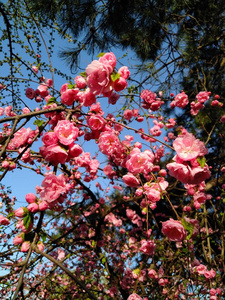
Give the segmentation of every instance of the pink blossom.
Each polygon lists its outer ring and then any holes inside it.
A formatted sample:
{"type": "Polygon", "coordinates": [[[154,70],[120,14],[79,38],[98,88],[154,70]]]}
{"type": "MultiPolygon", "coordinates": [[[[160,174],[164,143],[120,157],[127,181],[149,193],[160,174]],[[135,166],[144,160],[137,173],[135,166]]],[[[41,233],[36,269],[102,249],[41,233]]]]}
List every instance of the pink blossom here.
{"type": "Polygon", "coordinates": [[[93,115],[90,117],[88,117],[87,122],[91,130],[94,130],[101,131],[104,127],[106,123],[103,117],[102,117],[98,115],[93,115]]]}
{"type": "Polygon", "coordinates": [[[180,108],[183,108],[187,106],[189,102],[188,97],[184,92],[177,94],[174,99],[171,103],[171,104],[172,109],[175,105],[176,106],[180,108]]]}
{"type": "Polygon", "coordinates": [[[44,250],[44,244],[40,241],[38,241],[37,246],[37,247],[39,250],[39,251],[43,252],[44,250]]]}
{"type": "Polygon", "coordinates": [[[162,222],[162,233],[171,241],[173,241],[178,242],[183,240],[186,238],[187,234],[183,226],[180,221],[172,220],[174,219],[169,219],[168,221],[162,222]]]}
{"type": "Polygon", "coordinates": [[[86,80],[85,78],[79,75],[80,76],[76,76],[75,79],[75,83],[77,87],[77,88],[82,89],[84,89],[86,86],[87,85],[86,80]]]}
{"type": "Polygon", "coordinates": [[[140,296],[135,293],[134,293],[130,295],[127,300],[143,300],[140,296]]]}
{"type": "Polygon", "coordinates": [[[78,88],[74,89],[70,89],[68,88],[68,84],[64,84],[61,88],[60,90],[61,94],[61,102],[66,105],[69,106],[73,105],[73,104],[77,99],[78,101],[78,96],[79,90],[78,88]],[[66,89],[63,88],[66,87],[66,89]]]}
{"type": "Polygon", "coordinates": [[[44,145],[41,147],[39,149],[41,155],[46,161],[47,162],[51,163],[54,167],[55,166],[60,163],[63,164],[67,161],[68,155],[67,151],[63,148],[57,144],[53,144],[53,145],[46,146],[44,145]]]}
{"type": "Polygon", "coordinates": [[[143,90],[141,93],[140,97],[144,100],[142,104],[142,108],[143,107],[146,109],[150,109],[152,104],[156,101],[156,97],[157,95],[151,91],[149,90],[143,90]]]}
{"type": "Polygon", "coordinates": [[[40,200],[42,201],[46,201],[47,203],[51,203],[56,201],[61,195],[65,195],[67,192],[69,187],[66,183],[65,175],[61,174],[58,176],[57,176],[53,174],[47,174],[41,185],[40,196],[40,200]]]}
{"type": "Polygon", "coordinates": [[[154,203],[160,200],[161,196],[160,190],[157,190],[156,187],[152,186],[153,187],[148,187],[148,184],[145,184],[144,186],[145,192],[143,193],[147,196],[148,200],[149,200],[154,203]]]}
{"type": "Polygon", "coordinates": [[[29,250],[31,243],[30,245],[30,241],[24,241],[21,246],[21,251],[23,252],[27,252],[29,250]]]}
{"type": "Polygon", "coordinates": [[[107,214],[104,220],[106,222],[107,222],[111,223],[117,227],[121,227],[122,225],[122,221],[121,219],[117,219],[115,215],[111,212],[112,213],[107,214]]]}
{"type": "Polygon", "coordinates": [[[198,157],[199,156],[203,156],[207,154],[209,152],[208,151],[205,147],[204,143],[194,137],[194,135],[190,133],[187,133],[183,136],[181,136],[175,139],[174,143],[173,141],[173,146],[179,157],[181,159],[184,161],[192,160],[193,159],[198,157]]]}
{"type": "Polygon", "coordinates": [[[32,68],[32,69],[37,75],[38,71],[38,67],[33,65],[32,68]]]}
{"type": "Polygon", "coordinates": [[[205,278],[207,279],[211,279],[215,277],[216,276],[216,272],[212,269],[208,271],[207,269],[204,273],[205,278]]]}
{"type": "Polygon", "coordinates": [[[71,121],[67,120],[60,120],[62,121],[58,121],[57,125],[54,129],[54,131],[59,140],[60,143],[64,145],[69,145],[73,143],[76,139],[78,137],[79,129],[76,127],[74,125],[71,121]]]}
{"type": "Polygon", "coordinates": [[[42,84],[38,86],[38,90],[41,97],[43,98],[49,95],[48,88],[49,87],[45,84],[42,84]]]}
{"type": "Polygon", "coordinates": [[[48,87],[52,87],[53,85],[53,80],[51,79],[47,79],[47,83],[46,81],[48,87]]]}
{"type": "Polygon", "coordinates": [[[192,176],[188,183],[193,184],[199,184],[203,181],[205,181],[205,180],[210,178],[211,174],[207,165],[206,164],[203,168],[199,166],[199,167],[192,168],[191,172],[191,176],[192,176]]]}
{"type": "Polygon", "coordinates": [[[14,237],[13,242],[14,245],[18,245],[24,242],[24,233],[20,234],[14,237]]]}
{"type": "Polygon", "coordinates": [[[27,208],[30,212],[34,213],[38,211],[39,209],[39,207],[37,203],[30,203],[27,208]]]}
{"type": "Polygon", "coordinates": [[[188,182],[192,179],[191,174],[191,168],[188,166],[181,163],[173,162],[166,165],[166,166],[169,171],[169,175],[176,178],[177,179],[183,183],[190,183],[188,182]]]}
{"type": "Polygon", "coordinates": [[[70,144],[69,147],[69,151],[67,161],[72,158],[79,156],[83,151],[81,147],[82,146],[80,146],[77,144],[70,144]]]}
{"type": "Polygon", "coordinates": [[[222,123],[225,123],[225,115],[223,115],[220,119],[221,124],[222,123]]]}
{"type": "Polygon", "coordinates": [[[147,103],[150,104],[155,101],[157,95],[151,91],[149,90],[143,90],[141,93],[140,97],[147,103]]]}
{"type": "Polygon", "coordinates": [[[212,106],[217,106],[221,103],[217,100],[213,100],[211,103],[212,106]]]}
{"type": "Polygon", "coordinates": [[[216,295],[212,296],[210,296],[209,300],[217,300],[218,299],[216,295]]]}
{"type": "Polygon", "coordinates": [[[123,180],[125,184],[131,187],[136,187],[141,184],[140,183],[139,181],[133,174],[128,172],[127,174],[122,177],[123,180]]]}
{"type": "Polygon", "coordinates": [[[2,215],[0,215],[0,225],[5,225],[5,226],[10,224],[10,220],[2,215]]]}
{"type": "Polygon", "coordinates": [[[161,128],[157,125],[154,125],[150,130],[151,135],[156,136],[160,136],[162,132],[160,129],[161,128]]]}
{"type": "Polygon", "coordinates": [[[208,100],[211,93],[212,92],[203,91],[199,92],[196,96],[196,99],[201,103],[203,103],[208,100]]]}
{"type": "Polygon", "coordinates": [[[111,90],[112,92],[112,87],[110,87],[110,80],[111,82],[110,75],[111,73],[113,68],[109,65],[108,64],[106,65],[100,62],[101,61],[93,60],[92,63],[87,66],[86,70],[87,80],[87,84],[90,89],[91,92],[95,95],[99,95],[105,92],[106,91],[111,90]]]}
{"type": "Polygon", "coordinates": [[[150,269],[148,272],[148,276],[153,279],[157,278],[158,276],[157,277],[157,273],[154,269],[150,269]]]}
{"type": "Polygon", "coordinates": [[[10,168],[9,167],[9,161],[4,160],[1,165],[4,169],[10,168]]]}
{"type": "Polygon", "coordinates": [[[111,179],[116,176],[116,172],[113,170],[112,166],[108,164],[109,165],[106,165],[103,169],[104,174],[111,179]]]}
{"type": "Polygon", "coordinates": [[[111,66],[112,70],[115,68],[117,61],[115,56],[113,52],[109,52],[107,53],[106,53],[102,56],[99,58],[99,62],[103,63],[102,64],[111,66]]]}
{"type": "Polygon", "coordinates": [[[34,90],[31,88],[27,88],[25,93],[26,97],[30,98],[28,99],[33,99],[34,98],[36,94],[34,90]]]}
{"type": "Polygon", "coordinates": [[[196,269],[196,270],[199,275],[203,275],[207,270],[206,266],[201,264],[197,266],[196,269]]]}
{"type": "Polygon", "coordinates": [[[203,168],[199,166],[193,167],[186,163],[181,163],[180,164],[179,159],[174,158],[179,162],[173,162],[166,165],[166,166],[169,171],[169,175],[174,177],[183,183],[188,184],[199,184],[209,178],[211,174],[207,165],[206,164],[203,168]]]}
{"type": "Polygon", "coordinates": [[[118,149],[119,142],[120,144],[118,137],[112,132],[104,132],[100,134],[99,141],[99,147],[100,151],[104,154],[109,155],[114,152],[117,147],[118,149]]]}
{"type": "Polygon", "coordinates": [[[31,204],[29,203],[34,203],[35,202],[37,198],[35,194],[31,193],[27,193],[29,194],[26,194],[25,198],[28,203],[31,204]]]}
{"type": "Polygon", "coordinates": [[[167,128],[173,128],[176,124],[176,122],[174,118],[170,118],[169,120],[168,118],[168,123],[165,124],[167,128]]]}
{"type": "Polygon", "coordinates": [[[135,148],[130,154],[130,158],[127,160],[126,165],[127,170],[135,175],[139,173],[143,173],[148,174],[152,169],[153,165],[152,163],[154,159],[154,155],[153,154],[150,150],[146,150],[143,152],[142,152],[137,148],[135,148]]]}
{"type": "Polygon", "coordinates": [[[40,211],[44,211],[48,209],[49,208],[49,204],[45,201],[41,201],[38,203],[39,209],[40,211]]]}
{"type": "Polygon", "coordinates": [[[222,294],[222,290],[220,288],[216,288],[216,291],[218,295],[221,295],[222,294]]]}
{"type": "Polygon", "coordinates": [[[12,110],[12,106],[8,105],[10,106],[5,107],[5,108],[4,112],[6,116],[16,116],[16,112],[15,114],[12,110]]]}
{"type": "Polygon", "coordinates": [[[125,78],[121,77],[120,78],[116,80],[113,84],[113,87],[116,92],[117,92],[121,91],[127,87],[127,82],[125,78]]]}
{"type": "Polygon", "coordinates": [[[14,212],[16,217],[22,218],[29,212],[27,208],[25,207],[21,207],[17,209],[16,208],[15,212],[14,212]]]}
{"type": "Polygon", "coordinates": [[[100,164],[98,160],[97,159],[94,159],[90,160],[90,162],[88,168],[87,168],[90,174],[90,175],[95,176],[98,170],[100,164]]]}
{"type": "Polygon", "coordinates": [[[95,113],[97,115],[103,116],[105,114],[101,107],[100,102],[98,102],[96,103],[91,105],[90,110],[91,113],[95,113]]]}
{"type": "Polygon", "coordinates": [[[142,252],[147,255],[154,255],[156,247],[156,246],[155,242],[152,240],[141,240],[141,247],[138,249],[142,252]]]}
{"type": "Polygon", "coordinates": [[[60,260],[64,259],[65,255],[65,251],[63,249],[59,249],[58,247],[57,251],[57,255],[58,253],[57,259],[60,260]]]}
{"type": "Polygon", "coordinates": [[[126,109],[123,114],[124,115],[124,119],[128,120],[129,122],[130,120],[133,116],[133,111],[129,109],[126,109]]]}
{"type": "Polygon", "coordinates": [[[55,132],[46,132],[43,137],[42,140],[45,145],[48,146],[55,144],[58,142],[58,138],[55,132]]]}
{"type": "Polygon", "coordinates": [[[130,209],[126,209],[126,214],[129,219],[131,219],[135,216],[136,212],[134,210],[130,209]]]}
{"type": "Polygon", "coordinates": [[[130,75],[130,72],[127,66],[122,66],[124,67],[119,68],[118,73],[119,75],[120,73],[121,77],[125,78],[123,79],[128,79],[130,75]]]}
{"type": "Polygon", "coordinates": [[[114,92],[112,92],[110,96],[108,98],[108,103],[114,105],[115,105],[117,101],[120,97],[120,95],[114,92]]]}
{"type": "Polygon", "coordinates": [[[25,107],[22,109],[23,114],[27,114],[31,112],[29,108],[25,107]]]}
{"type": "Polygon", "coordinates": [[[27,129],[23,127],[14,134],[14,136],[7,147],[11,150],[13,150],[20,147],[24,146],[29,142],[30,142],[35,135],[35,131],[32,131],[31,128],[27,128],[27,129]]]}

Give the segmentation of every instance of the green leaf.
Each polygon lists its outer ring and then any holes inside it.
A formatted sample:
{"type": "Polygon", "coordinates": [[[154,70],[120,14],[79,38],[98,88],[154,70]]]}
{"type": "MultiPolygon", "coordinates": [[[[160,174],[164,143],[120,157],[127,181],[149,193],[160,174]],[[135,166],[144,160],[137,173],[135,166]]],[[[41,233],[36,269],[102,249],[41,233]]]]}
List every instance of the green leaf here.
{"type": "Polygon", "coordinates": [[[96,241],[92,240],[91,245],[94,249],[95,248],[97,243],[96,241]]]}
{"type": "Polygon", "coordinates": [[[204,168],[205,164],[206,164],[206,160],[204,156],[202,157],[198,157],[197,160],[202,168],[204,168]]]}
{"type": "Polygon", "coordinates": [[[103,265],[104,264],[106,263],[106,258],[104,256],[101,261],[103,265]]]}
{"type": "Polygon", "coordinates": [[[76,88],[76,85],[74,84],[68,84],[67,88],[68,86],[68,89],[72,89],[76,88]]]}
{"type": "Polygon", "coordinates": [[[113,72],[111,75],[111,80],[114,82],[118,79],[120,78],[120,74],[118,73],[113,72]]]}
{"type": "Polygon", "coordinates": [[[32,218],[30,214],[29,213],[25,215],[23,219],[23,223],[26,230],[28,230],[29,227],[32,220],[32,218]]]}
{"type": "Polygon", "coordinates": [[[41,234],[41,238],[43,242],[45,242],[47,237],[46,233],[42,232],[41,234]]]}
{"type": "Polygon", "coordinates": [[[98,54],[97,57],[98,58],[99,58],[103,56],[104,56],[105,52],[102,52],[98,54]]]}
{"type": "Polygon", "coordinates": [[[54,97],[52,97],[48,100],[47,105],[49,105],[55,103],[56,103],[56,98],[54,97]]]}
{"type": "Polygon", "coordinates": [[[187,239],[188,240],[190,239],[193,233],[194,229],[194,225],[188,222],[184,219],[181,219],[181,222],[185,230],[188,232],[187,239]]]}
{"type": "Polygon", "coordinates": [[[85,71],[80,73],[79,74],[79,75],[85,78],[86,78],[86,72],[85,71]]]}
{"type": "Polygon", "coordinates": [[[134,274],[139,275],[140,273],[140,269],[138,268],[133,270],[134,274]]]}
{"type": "Polygon", "coordinates": [[[35,120],[33,124],[38,126],[39,128],[43,125],[44,121],[42,120],[36,119],[38,120],[35,120]]]}

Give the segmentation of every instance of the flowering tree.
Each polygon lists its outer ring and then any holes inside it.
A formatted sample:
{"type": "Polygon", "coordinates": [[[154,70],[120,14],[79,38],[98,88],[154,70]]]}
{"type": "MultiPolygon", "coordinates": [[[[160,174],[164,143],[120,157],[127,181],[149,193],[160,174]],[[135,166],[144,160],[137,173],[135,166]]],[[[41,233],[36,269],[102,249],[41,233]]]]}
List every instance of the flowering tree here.
{"type": "MultiPolygon", "coordinates": [[[[139,104],[131,98],[129,107],[115,115],[103,111],[101,102],[107,100],[110,106],[115,105],[122,91],[126,89],[130,72],[126,66],[116,69],[117,57],[111,52],[102,55],[87,66],[85,72],[75,78],[75,82],[62,84],[58,97],[51,97],[53,81],[44,77],[35,90],[28,86],[26,93],[28,100],[45,101],[40,107],[31,111],[26,107],[16,114],[9,105],[1,109],[3,129],[1,135],[2,178],[16,167],[28,167],[43,176],[42,184],[36,186],[36,194],[27,191],[25,199],[28,205],[16,208],[16,198],[11,198],[2,185],[2,210],[0,220],[2,227],[2,265],[8,270],[1,280],[1,292],[5,299],[72,299],[149,299],[170,299],[181,298],[200,299],[204,297],[220,300],[222,292],[224,243],[223,214],[223,200],[221,196],[213,197],[210,185],[215,186],[206,158],[209,151],[204,143],[178,124],[174,118],[165,119],[159,112],[165,101],[170,101],[172,107],[185,107],[189,102],[188,96],[183,92],[169,99],[164,98],[161,92],[157,94],[147,89],[141,91],[139,104]],[[83,149],[82,142],[93,144],[94,140],[101,154],[97,157],[83,149]],[[168,163],[167,148],[175,155],[168,163]],[[142,128],[132,127],[133,122],[141,122],[142,128]],[[25,125],[35,118],[33,129],[25,125]],[[177,128],[177,134],[167,130],[177,128]],[[38,142],[39,148],[34,150],[38,142]],[[160,138],[164,134],[164,141],[160,138]]],[[[200,92],[190,106],[203,109],[204,102],[211,101],[209,92],[200,92]]],[[[222,176],[223,166],[219,167],[216,188],[223,194],[222,176]]],[[[214,98],[211,103],[213,109],[221,109],[222,104],[214,98]]],[[[132,93],[130,89],[123,97],[128,102],[132,93]]],[[[3,94],[6,87],[1,84],[3,94]]],[[[196,110],[191,113],[196,116],[196,110]]]]}
{"type": "MultiPolygon", "coordinates": [[[[53,79],[44,75],[41,62],[29,66],[30,78],[24,83],[18,78],[1,78],[2,105],[1,110],[1,181],[17,168],[28,169],[41,178],[34,193],[27,188],[24,205],[20,206],[17,200],[3,184],[1,188],[1,211],[0,215],[1,245],[0,262],[4,272],[0,276],[0,287],[2,299],[125,299],[133,300],[148,299],[223,299],[224,273],[224,172],[223,153],[215,157],[213,147],[207,147],[211,138],[220,143],[223,139],[225,116],[221,97],[207,91],[199,92],[193,100],[183,91],[176,95],[153,91],[141,86],[130,86],[131,76],[128,66],[118,67],[118,60],[112,52],[100,54],[97,59],[90,63],[81,74],[57,87],[53,79]],[[203,125],[209,120],[203,119],[201,131],[196,124],[192,131],[176,122],[176,118],[163,116],[163,108],[167,104],[175,113],[185,108],[190,111],[194,123],[202,112],[208,109],[214,110],[216,119],[209,132],[203,125]],[[15,90],[15,82],[25,86],[24,98],[19,97],[15,90]],[[8,103],[7,95],[12,94],[12,103],[8,103]],[[35,107],[29,108],[34,101],[35,107]],[[118,104],[121,110],[115,110],[118,104]]],[[[13,75],[15,70],[12,64],[9,72],[13,75]]]]}

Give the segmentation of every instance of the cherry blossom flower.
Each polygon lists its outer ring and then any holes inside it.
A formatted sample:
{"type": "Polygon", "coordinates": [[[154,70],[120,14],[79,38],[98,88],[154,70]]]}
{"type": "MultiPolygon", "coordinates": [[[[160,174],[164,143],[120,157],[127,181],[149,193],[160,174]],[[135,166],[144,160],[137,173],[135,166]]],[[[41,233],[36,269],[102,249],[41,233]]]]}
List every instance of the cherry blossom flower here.
{"type": "Polygon", "coordinates": [[[135,293],[134,293],[130,295],[127,300],[143,300],[140,296],[135,293]]]}
{"type": "Polygon", "coordinates": [[[0,215],[0,225],[9,225],[10,224],[10,220],[2,215],[0,215]]]}
{"type": "Polygon", "coordinates": [[[54,129],[54,131],[61,144],[65,145],[69,145],[73,143],[76,139],[78,136],[79,130],[78,128],[74,126],[72,122],[68,120],[60,120],[62,121],[58,121],[57,125],[54,129]]]}
{"type": "Polygon", "coordinates": [[[180,221],[175,221],[177,220],[170,219],[170,220],[163,222],[162,223],[162,232],[170,241],[174,241],[177,242],[181,241],[185,239],[187,235],[187,233],[184,228],[180,221]]]}
{"type": "Polygon", "coordinates": [[[203,156],[207,154],[209,152],[208,151],[205,147],[204,143],[194,137],[194,135],[190,133],[187,133],[183,136],[177,137],[173,143],[173,146],[179,157],[181,159],[184,161],[189,161],[199,156],[203,156]]]}
{"type": "Polygon", "coordinates": [[[171,104],[171,108],[174,108],[176,106],[180,108],[183,108],[187,106],[189,102],[188,97],[184,92],[177,94],[174,99],[171,103],[170,106],[171,104]]]}
{"type": "Polygon", "coordinates": [[[131,173],[128,172],[127,174],[122,177],[122,178],[126,185],[130,186],[131,187],[138,187],[136,186],[140,185],[140,183],[138,179],[131,173]]]}
{"type": "Polygon", "coordinates": [[[152,170],[154,157],[153,153],[149,150],[144,150],[146,151],[142,152],[137,148],[135,148],[130,154],[130,158],[127,160],[126,165],[127,168],[129,172],[133,173],[135,175],[139,173],[143,173],[147,174],[148,173],[152,170]]]}
{"type": "Polygon", "coordinates": [[[155,242],[152,240],[141,240],[141,247],[138,249],[142,252],[147,255],[154,255],[156,247],[156,246],[155,242]]]}
{"type": "Polygon", "coordinates": [[[99,95],[103,93],[104,92],[112,91],[111,81],[110,76],[112,72],[113,68],[108,64],[104,64],[99,61],[95,60],[92,63],[87,66],[86,70],[87,80],[87,84],[91,92],[95,95],[99,95]]]}
{"type": "Polygon", "coordinates": [[[75,79],[75,81],[77,88],[82,89],[84,89],[86,86],[87,85],[86,80],[85,78],[79,75],[80,76],[76,76],[75,79]]]}
{"type": "Polygon", "coordinates": [[[53,202],[54,204],[56,200],[57,201],[61,195],[65,195],[68,192],[69,186],[66,182],[66,179],[64,175],[62,174],[61,174],[58,176],[57,176],[53,174],[48,174],[43,181],[40,188],[40,200],[42,201],[46,201],[46,202],[51,204],[53,202]]]}

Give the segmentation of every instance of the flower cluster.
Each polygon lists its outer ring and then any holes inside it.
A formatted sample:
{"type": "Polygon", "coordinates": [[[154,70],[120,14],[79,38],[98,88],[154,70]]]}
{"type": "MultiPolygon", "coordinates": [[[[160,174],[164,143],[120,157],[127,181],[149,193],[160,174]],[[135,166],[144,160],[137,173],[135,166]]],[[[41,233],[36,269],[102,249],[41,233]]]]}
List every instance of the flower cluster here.
{"type": "Polygon", "coordinates": [[[169,174],[177,179],[183,183],[188,184],[199,184],[204,181],[210,177],[210,172],[206,162],[202,167],[198,159],[202,159],[206,153],[207,155],[207,150],[204,145],[204,143],[197,139],[190,133],[187,133],[183,135],[176,138],[173,144],[174,148],[177,152],[177,154],[174,158],[174,162],[167,164],[167,169],[169,170],[169,174]]]}
{"type": "Polygon", "coordinates": [[[40,149],[40,153],[45,160],[50,163],[54,166],[59,163],[63,164],[73,158],[78,156],[82,153],[82,149],[79,145],[74,143],[78,136],[79,130],[71,121],[67,120],[60,120],[57,124],[53,131],[49,132],[46,132],[42,139],[44,145],[40,149]]]}

